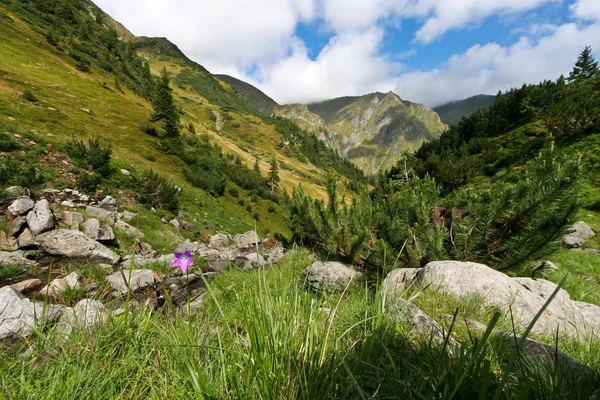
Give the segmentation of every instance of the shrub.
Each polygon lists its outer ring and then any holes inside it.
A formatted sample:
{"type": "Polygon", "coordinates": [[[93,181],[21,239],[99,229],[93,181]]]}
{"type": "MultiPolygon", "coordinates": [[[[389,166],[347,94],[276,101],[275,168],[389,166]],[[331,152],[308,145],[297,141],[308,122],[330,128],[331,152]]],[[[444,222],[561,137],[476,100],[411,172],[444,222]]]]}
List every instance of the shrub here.
{"type": "Polygon", "coordinates": [[[268,211],[268,212],[272,214],[276,212],[276,208],[273,206],[269,206],[268,211]]]}
{"type": "Polygon", "coordinates": [[[238,205],[243,206],[245,205],[245,201],[243,199],[239,199],[238,201],[238,205]]]}
{"type": "Polygon", "coordinates": [[[156,161],[156,157],[152,154],[148,154],[144,155],[144,158],[152,162],[155,162],[156,161]]]}
{"type": "Polygon", "coordinates": [[[232,197],[237,198],[239,197],[239,193],[238,189],[233,187],[228,190],[229,193],[232,197]]]}
{"type": "Polygon", "coordinates": [[[147,134],[154,137],[158,137],[159,135],[158,131],[157,130],[152,124],[147,123],[140,125],[140,130],[146,134],[147,134]]]}
{"type": "Polygon", "coordinates": [[[74,138],[66,143],[66,152],[70,157],[88,164],[96,171],[105,177],[110,175],[111,171],[109,167],[112,152],[112,148],[110,145],[104,146],[101,144],[99,138],[89,139],[87,147],[83,141],[74,138]]]}
{"type": "Polygon", "coordinates": [[[90,72],[90,67],[91,65],[89,61],[85,60],[81,60],[76,63],[76,68],[81,71],[84,72],[90,72]]]}
{"type": "Polygon", "coordinates": [[[146,170],[133,179],[135,188],[138,193],[138,199],[140,203],[147,204],[153,207],[170,211],[176,213],[179,209],[179,196],[180,189],[169,181],[152,170],[146,170]]]}
{"type": "Polygon", "coordinates": [[[35,186],[45,182],[46,178],[42,172],[37,167],[36,163],[29,160],[25,162],[21,162],[7,155],[4,159],[0,160],[0,185],[7,186],[14,185],[28,187],[35,186]]]}
{"type": "Polygon", "coordinates": [[[257,221],[261,220],[260,219],[260,214],[257,212],[256,211],[253,215],[253,219],[257,221]]]}
{"type": "Polygon", "coordinates": [[[248,204],[250,205],[247,205],[246,209],[248,212],[252,212],[253,208],[252,209],[252,205],[248,204]]]}
{"type": "Polygon", "coordinates": [[[30,102],[35,103],[39,101],[33,93],[28,89],[27,89],[23,92],[22,96],[24,99],[30,102]]]}
{"type": "Polygon", "coordinates": [[[9,152],[21,149],[22,146],[15,140],[8,135],[6,134],[0,134],[0,151],[3,152],[9,152]]]}
{"type": "Polygon", "coordinates": [[[184,176],[193,186],[204,190],[214,196],[219,196],[224,193],[227,183],[227,177],[220,172],[215,170],[205,170],[195,165],[184,170],[184,176]]]}
{"type": "Polygon", "coordinates": [[[77,187],[82,191],[88,193],[95,193],[102,180],[101,176],[97,174],[92,174],[84,173],[77,178],[76,183],[77,187]]]}

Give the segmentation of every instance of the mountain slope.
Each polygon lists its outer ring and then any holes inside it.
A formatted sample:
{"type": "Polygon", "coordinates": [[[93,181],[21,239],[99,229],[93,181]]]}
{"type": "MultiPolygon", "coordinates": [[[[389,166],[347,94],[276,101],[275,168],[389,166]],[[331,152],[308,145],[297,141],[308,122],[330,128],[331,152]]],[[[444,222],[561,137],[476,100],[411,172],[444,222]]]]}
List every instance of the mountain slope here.
{"type": "Polygon", "coordinates": [[[222,81],[227,83],[241,95],[245,97],[251,105],[264,114],[270,115],[278,104],[278,103],[257,88],[243,81],[228,75],[222,75],[216,74],[215,77],[222,81]]]}
{"type": "Polygon", "coordinates": [[[446,130],[447,126],[441,122],[437,114],[425,106],[403,100],[393,92],[386,93],[375,93],[358,97],[345,97],[307,105],[310,111],[322,117],[327,126],[329,143],[343,155],[364,170],[373,173],[392,167],[401,157],[404,151],[415,151],[423,142],[432,140],[446,130]]]}
{"type": "Polygon", "coordinates": [[[450,126],[457,124],[464,117],[470,116],[475,110],[493,105],[496,96],[492,95],[476,95],[463,100],[454,101],[434,108],[433,109],[440,117],[444,123],[450,126]]]}

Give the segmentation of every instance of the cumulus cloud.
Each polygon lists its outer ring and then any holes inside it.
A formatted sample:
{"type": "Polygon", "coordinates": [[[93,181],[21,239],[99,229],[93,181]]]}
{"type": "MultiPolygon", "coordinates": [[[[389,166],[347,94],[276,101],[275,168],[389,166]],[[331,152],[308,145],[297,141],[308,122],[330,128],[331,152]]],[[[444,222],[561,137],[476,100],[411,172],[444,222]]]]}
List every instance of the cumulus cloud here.
{"type": "Polygon", "coordinates": [[[596,0],[578,0],[569,7],[571,11],[577,18],[588,21],[593,20],[600,21],[600,1],[596,0]]]}

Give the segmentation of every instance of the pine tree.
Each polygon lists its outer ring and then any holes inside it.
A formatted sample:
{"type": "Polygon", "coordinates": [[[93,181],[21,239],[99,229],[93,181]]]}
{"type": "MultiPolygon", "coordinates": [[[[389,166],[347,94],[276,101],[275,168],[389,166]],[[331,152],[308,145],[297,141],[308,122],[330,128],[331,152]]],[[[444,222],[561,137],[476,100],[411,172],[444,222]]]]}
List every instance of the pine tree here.
{"type": "Polygon", "coordinates": [[[156,92],[153,103],[153,113],[151,117],[151,122],[155,122],[162,121],[166,137],[175,137],[179,135],[179,121],[180,113],[175,104],[173,98],[173,93],[170,84],[170,79],[166,68],[164,68],[158,81],[156,92]]]}
{"type": "Polygon", "coordinates": [[[273,158],[270,163],[270,169],[268,177],[268,182],[270,186],[271,192],[274,193],[279,186],[280,179],[279,174],[278,172],[279,168],[277,161],[273,158]]]}
{"type": "Polygon", "coordinates": [[[581,53],[575,65],[568,78],[568,82],[578,82],[590,79],[594,77],[598,76],[599,72],[598,62],[593,58],[592,54],[592,49],[590,46],[586,46],[584,50],[581,53]]]}
{"type": "Polygon", "coordinates": [[[257,157],[255,160],[255,161],[253,169],[254,169],[254,172],[256,172],[260,174],[260,167],[259,162],[257,157]]]}

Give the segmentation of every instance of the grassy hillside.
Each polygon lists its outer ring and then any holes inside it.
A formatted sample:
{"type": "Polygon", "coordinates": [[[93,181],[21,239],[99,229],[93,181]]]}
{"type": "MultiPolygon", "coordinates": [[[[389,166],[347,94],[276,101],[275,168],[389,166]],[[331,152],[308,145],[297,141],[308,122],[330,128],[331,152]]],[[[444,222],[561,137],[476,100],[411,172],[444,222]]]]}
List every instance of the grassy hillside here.
{"type": "Polygon", "coordinates": [[[278,104],[266,94],[255,87],[245,82],[233,77],[226,75],[221,75],[217,74],[215,77],[228,84],[237,91],[240,95],[244,96],[253,107],[265,114],[270,115],[278,104]]]}
{"type": "Polygon", "coordinates": [[[446,124],[450,126],[457,124],[464,117],[470,116],[475,110],[488,107],[493,105],[496,96],[490,95],[476,95],[463,100],[454,101],[434,108],[432,109],[439,115],[441,120],[446,124]]]}

